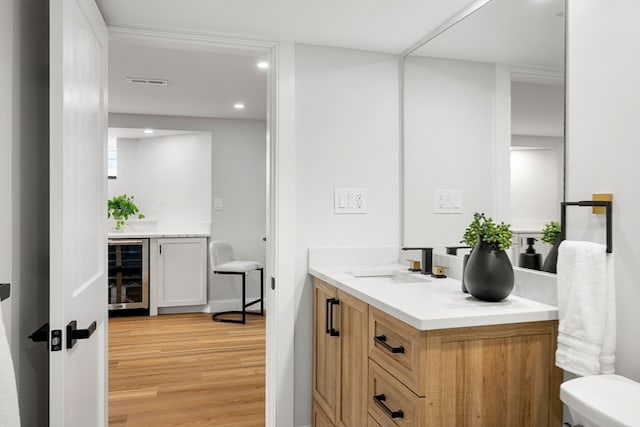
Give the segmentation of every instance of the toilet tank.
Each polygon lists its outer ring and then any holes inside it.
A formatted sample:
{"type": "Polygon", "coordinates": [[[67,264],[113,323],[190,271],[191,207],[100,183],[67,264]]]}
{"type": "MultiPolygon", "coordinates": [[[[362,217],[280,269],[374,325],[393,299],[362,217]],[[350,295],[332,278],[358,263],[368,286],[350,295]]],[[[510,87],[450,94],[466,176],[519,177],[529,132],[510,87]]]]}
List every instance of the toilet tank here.
{"type": "Polygon", "coordinates": [[[569,408],[575,425],[581,424],[585,427],[640,427],[640,384],[624,377],[617,375],[597,375],[573,379],[565,382],[561,385],[560,398],[569,408]]]}

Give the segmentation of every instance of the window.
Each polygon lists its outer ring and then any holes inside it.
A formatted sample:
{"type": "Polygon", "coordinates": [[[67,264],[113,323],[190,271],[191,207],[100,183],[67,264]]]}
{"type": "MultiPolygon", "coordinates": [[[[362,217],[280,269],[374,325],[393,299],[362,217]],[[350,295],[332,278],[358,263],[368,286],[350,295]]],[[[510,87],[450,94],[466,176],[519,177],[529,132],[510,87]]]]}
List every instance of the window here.
{"type": "Polygon", "coordinates": [[[109,138],[108,144],[107,155],[107,170],[109,179],[117,179],[117,138],[109,138]]]}

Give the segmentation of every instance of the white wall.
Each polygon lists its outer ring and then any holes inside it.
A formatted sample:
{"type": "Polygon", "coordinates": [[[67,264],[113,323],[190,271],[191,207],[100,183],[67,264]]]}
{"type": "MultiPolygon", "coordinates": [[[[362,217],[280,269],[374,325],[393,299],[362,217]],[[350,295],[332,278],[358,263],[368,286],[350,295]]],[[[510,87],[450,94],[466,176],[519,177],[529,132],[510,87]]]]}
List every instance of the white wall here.
{"type": "Polygon", "coordinates": [[[133,195],[135,203],[146,218],[162,221],[189,222],[211,222],[211,133],[187,133],[185,134],[140,139],[136,140],[122,139],[118,141],[118,178],[108,182],[108,198],[123,194],[133,195]]]}
{"type": "MultiPolygon", "coordinates": [[[[589,199],[595,192],[610,192],[614,194],[613,211],[613,254],[615,261],[617,304],[617,337],[616,372],[640,382],[640,341],[637,336],[640,323],[640,283],[638,279],[638,261],[640,257],[640,199],[637,184],[640,180],[638,132],[640,105],[640,84],[637,71],[640,67],[640,29],[638,22],[640,3],[634,1],[568,0],[568,17],[567,73],[568,79],[567,144],[567,200],[574,201],[589,199]]],[[[572,239],[590,240],[604,242],[604,218],[592,215],[588,208],[573,208],[568,214],[568,237],[572,239]]]]}
{"type": "Polygon", "coordinates": [[[405,64],[405,131],[405,176],[404,244],[408,246],[433,245],[457,245],[474,212],[483,212],[490,216],[494,216],[494,169],[496,69],[493,64],[421,57],[409,57],[405,64]],[[463,214],[433,214],[435,189],[463,190],[463,214]]]}
{"type": "Polygon", "coordinates": [[[516,81],[511,81],[511,130],[514,135],[530,135],[564,137],[564,85],[560,82],[556,84],[550,84],[516,81]]]}
{"type": "Polygon", "coordinates": [[[400,211],[398,97],[399,57],[344,49],[296,45],[295,57],[296,199],[296,249],[295,308],[295,426],[309,425],[311,420],[312,384],[312,285],[307,273],[307,252],[309,247],[331,246],[336,247],[397,246],[400,241],[399,231],[400,211]],[[368,213],[364,215],[333,215],[333,191],[335,187],[360,187],[368,189],[368,213]]]}
{"type": "Polygon", "coordinates": [[[514,230],[541,230],[545,224],[552,220],[559,221],[560,213],[560,203],[563,199],[564,153],[564,139],[557,137],[534,136],[512,135],[511,166],[511,225],[514,230]]]}
{"type": "MultiPolygon", "coordinates": [[[[265,263],[265,243],[261,240],[265,235],[266,217],[266,121],[162,116],[134,115],[111,113],[108,118],[110,127],[169,129],[178,129],[211,133],[211,153],[210,157],[211,171],[210,199],[221,198],[223,202],[223,211],[211,211],[212,239],[225,240],[232,244],[238,258],[256,260],[265,263]]],[[[213,311],[225,309],[237,309],[240,292],[239,286],[231,283],[235,278],[209,274],[209,298],[213,311]]],[[[248,297],[259,295],[259,280],[257,274],[251,274],[247,283],[248,297]]]]}

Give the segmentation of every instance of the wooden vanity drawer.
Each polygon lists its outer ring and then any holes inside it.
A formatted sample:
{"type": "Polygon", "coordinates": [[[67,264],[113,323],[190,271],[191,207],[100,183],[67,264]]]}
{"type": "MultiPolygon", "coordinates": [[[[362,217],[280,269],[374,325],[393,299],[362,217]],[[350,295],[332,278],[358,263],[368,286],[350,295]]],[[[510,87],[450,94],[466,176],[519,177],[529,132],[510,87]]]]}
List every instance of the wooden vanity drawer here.
{"type": "Polygon", "coordinates": [[[368,415],[368,420],[367,427],[383,427],[370,415],[368,415]]]}
{"type": "Polygon", "coordinates": [[[369,360],[368,395],[368,407],[369,415],[382,427],[391,427],[395,426],[410,427],[422,427],[426,426],[425,419],[425,410],[424,399],[418,396],[374,362],[369,360]]]}
{"type": "Polygon", "coordinates": [[[369,315],[369,358],[375,361],[418,395],[422,397],[426,395],[427,385],[426,381],[427,347],[426,331],[420,331],[401,321],[370,306],[369,315]]]}

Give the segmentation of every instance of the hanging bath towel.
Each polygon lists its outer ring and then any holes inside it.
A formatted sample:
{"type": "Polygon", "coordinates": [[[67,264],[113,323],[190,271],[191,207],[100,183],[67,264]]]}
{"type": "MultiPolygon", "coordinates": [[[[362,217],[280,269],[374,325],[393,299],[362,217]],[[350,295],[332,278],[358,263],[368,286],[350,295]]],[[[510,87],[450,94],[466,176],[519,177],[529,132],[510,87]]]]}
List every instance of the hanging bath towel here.
{"type": "Polygon", "coordinates": [[[558,347],[556,353],[556,365],[564,370],[583,376],[614,373],[616,329],[616,315],[613,254],[607,254],[605,246],[591,242],[565,241],[559,247],[557,268],[559,325],[558,334],[558,347]]]}

